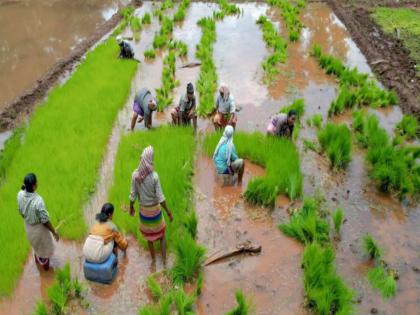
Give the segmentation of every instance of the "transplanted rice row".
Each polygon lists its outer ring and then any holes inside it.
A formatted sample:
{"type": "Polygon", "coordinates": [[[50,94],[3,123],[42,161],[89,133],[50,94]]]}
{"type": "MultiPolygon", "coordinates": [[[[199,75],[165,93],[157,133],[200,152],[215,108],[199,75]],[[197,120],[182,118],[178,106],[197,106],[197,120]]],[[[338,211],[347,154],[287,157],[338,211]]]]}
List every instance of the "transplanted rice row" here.
{"type": "Polygon", "coordinates": [[[46,203],[53,223],[64,222],[59,232],[65,238],[78,239],[84,235],[86,227],[83,217],[82,206],[94,189],[97,178],[97,172],[115,119],[120,108],[124,105],[129,93],[132,78],[137,67],[137,62],[117,58],[119,47],[112,38],[89,52],[85,60],[66,83],[53,89],[44,103],[36,109],[25,133],[24,141],[16,151],[9,165],[5,179],[0,188],[0,212],[4,218],[0,225],[0,240],[3,244],[0,264],[3,274],[0,284],[0,295],[10,294],[21,271],[29,250],[29,245],[26,239],[23,222],[17,211],[10,211],[16,208],[16,195],[21,185],[23,177],[30,172],[36,173],[39,181],[39,191],[46,203]],[[63,120],[63,108],[65,108],[65,120],[63,120]]]}
{"type": "Polygon", "coordinates": [[[297,0],[295,6],[288,0],[269,0],[267,1],[270,5],[279,7],[281,10],[283,19],[288,30],[289,41],[295,41],[299,40],[301,31],[303,25],[299,18],[300,11],[306,4],[306,0],[297,0]]]}

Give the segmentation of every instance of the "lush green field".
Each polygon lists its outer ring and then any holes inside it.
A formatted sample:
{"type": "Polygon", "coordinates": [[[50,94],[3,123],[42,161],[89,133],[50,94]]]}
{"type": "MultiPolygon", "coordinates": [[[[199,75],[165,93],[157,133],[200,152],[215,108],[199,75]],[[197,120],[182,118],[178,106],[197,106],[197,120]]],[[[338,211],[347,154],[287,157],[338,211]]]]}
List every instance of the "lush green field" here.
{"type": "MultiPolygon", "coordinates": [[[[245,198],[252,203],[273,207],[278,194],[282,193],[286,194],[289,198],[294,199],[301,195],[302,189],[303,177],[300,170],[300,162],[299,155],[293,142],[285,139],[280,139],[272,137],[267,137],[261,133],[257,132],[251,134],[240,132],[234,134],[234,143],[239,156],[249,160],[266,168],[267,175],[262,177],[257,177],[250,182],[245,193],[245,198]]],[[[213,133],[206,137],[204,143],[204,148],[208,155],[212,156],[215,148],[220,138],[221,133],[213,133]]]]}
{"type": "MultiPolygon", "coordinates": [[[[384,32],[395,36],[395,28],[400,29],[400,35],[404,44],[410,51],[410,55],[416,62],[418,66],[420,63],[420,10],[405,8],[383,8],[376,8],[372,16],[377,23],[383,28],[384,32]]],[[[417,75],[420,76],[420,71],[417,67],[417,75]]]]}
{"type": "Polygon", "coordinates": [[[137,67],[137,62],[117,59],[119,49],[114,39],[110,39],[91,52],[68,81],[63,86],[55,87],[45,102],[35,111],[24,136],[24,141],[14,154],[13,160],[9,163],[5,179],[0,188],[0,212],[3,218],[0,224],[0,241],[2,245],[0,260],[0,266],[3,275],[0,284],[0,295],[9,294],[13,288],[16,280],[22,270],[29,248],[24,229],[24,223],[17,210],[16,195],[20,188],[24,177],[29,172],[35,172],[38,178],[39,192],[45,201],[53,223],[65,220],[59,232],[64,238],[79,239],[87,229],[83,217],[83,205],[93,191],[97,180],[97,174],[115,118],[128,97],[132,79],[137,67]]]}

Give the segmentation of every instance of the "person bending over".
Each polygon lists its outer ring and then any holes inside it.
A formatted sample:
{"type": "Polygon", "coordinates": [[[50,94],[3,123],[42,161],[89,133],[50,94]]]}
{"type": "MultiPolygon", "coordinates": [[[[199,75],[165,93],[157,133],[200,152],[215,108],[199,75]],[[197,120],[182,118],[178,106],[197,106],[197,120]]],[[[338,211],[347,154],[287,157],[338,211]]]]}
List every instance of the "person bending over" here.
{"type": "Polygon", "coordinates": [[[136,94],[133,105],[133,114],[131,122],[131,130],[133,131],[135,127],[138,118],[139,124],[144,120],[145,127],[149,130],[152,126],[152,114],[157,108],[157,103],[155,98],[153,97],[151,92],[147,88],[143,88],[136,94]]]}
{"type": "Polygon", "coordinates": [[[171,113],[173,124],[178,125],[190,125],[192,119],[193,125],[195,131],[197,127],[196,101],[194,93],[194,88],[192,83],[187,83],[186,94],[182,95],[179,101],[179,105],[174,108],[171,113]]]}
{"type": "Polygon", "coordinates": [[[226,125],[230,125],[234,128],[236,127],[237,119],[236,112],[236,108],[235,101],[233,96],[226,85],[221,85],[219,90],[219,94],[216,101],[215,110],[216,113],[213,119],[213,122],[216,130],[222,129],[226,127],[226,125]]]}
{"type": "Polygon", "coordinates": [[[287,114],[283,113],[279,113],[271,117],[270,121],[267,127],[267,134],[269,135],[281,137],[291,138],[293,133],[294,125],[296,120],[297,114],[295,110],[290,110],[287,114]]]}
{"type": "Polygon", "coordinates": [[[128,59],[134,59],[134,51],[130,44],[128,42],[124,41],[121,35],[118,35],[116,38],[118,44],[120,48],[119,58],[128,59]]]}

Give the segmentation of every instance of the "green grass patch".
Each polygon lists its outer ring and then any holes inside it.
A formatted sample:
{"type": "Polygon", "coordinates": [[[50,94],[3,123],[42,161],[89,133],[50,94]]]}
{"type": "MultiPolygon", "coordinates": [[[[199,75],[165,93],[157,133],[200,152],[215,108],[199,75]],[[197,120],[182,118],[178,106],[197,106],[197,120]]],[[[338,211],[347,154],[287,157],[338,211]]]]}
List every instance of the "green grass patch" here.
{"type": "Polygon", "coordinates": [[[237,304],[237,306],[231,310],[225,313],[225,315],[246,315],[250,314],[251,306],[251,302],[247,299],[242,291],[243,290],[237,290],[235,293],[235,297],[237,304]]]}
{"type": "Polygon", "coordinates": [[[152,20],[150,13],[145,13],[142,18],[141,20],[141,24],[144,25],[150,25],[151,23],[151,18],[152,20]]]}
{"type": "MultiPolygon", "coordinates": [[[[298,198],[302,192],[303,177],[300,170],[300,161],[298,152],[294,144],[290,140],[271,137],[267,137],[258,131],[251,134],[240,132],[234,134],[234,143],[239,156],[266,168],[266,175],[261,177],[257,177],[249,182],[244,196],[248,202],[266,206],[273,207],[277,196],[282,193],[293,199],[298,198]],[[259,148],[265,148],[261,151],[259,148]]],[[[221,136],[221,133],[213,133],[205,137],[203,146],[205,151],[209,156],[213,156],[214,150],[221,136]]]]}
{"type": "Polygon", "coordinates": [[[417,133],[420,131],[419,126],[417,118],[413,116],[409,115],[404,115],[401,121],[396,126],[397,130],[401,136],[405,136],[409,139],[413,139],[417,137],[417,133]]]}
{"type": "Polygon", "coordinates": [[[351,134],[349,128],[344,124],[338,124],[328,123],[323,129],[319,130],[317,136],[322,149],[326,154],[329,159],[332,168],[345,168],[351,160],[351,145],[352,147],[351,134]]]}
{"type": "Polygon", "coordinates": [[[23,139],[22,139],[24,132],[24,128],[22,127],[14,130],[11,136],[7,140],[4,145],[4,148],[0,152],[0,179],[2,180],[6,175],[6,173],[17,151],[20,147],[22,143],[23,139]]]}
{"type": "Polygon", "coordinates": [[[184,20],[185,18],[186,13],[185,12],[187,8],[188,8],[190,4],[190,0],[182,0],[178,8],[173,17],[174,22],[180,22],[184,20]]]}
{"type": "MultiPolygon", "coordinates": [[[[410,50],[410,56],[419,66],[420,62],[420,43],[419,39],[420,35],[420,11],[418,10],[407,8],[388,8],[380,7],[375,9],[372,15],[373,19],[381,26],[385,33],[396,36],[395,29],[400,29],[400,37],[403,42],[404,46],[410,50]]],[[[417,76],[420,76],[420,71],[417,67],[417,76]]]]}
{"type": "Polygon", "coordinates": [[[319,129],[321,127],[323,120],[323,119],[321,114],[314,114],[306,120],[307,125],[310,127],[315,127],[319,129]]]}
{"type": "Polygon", "coordinates": [[[293,42],[294,41],[298,41],[300,37],[301,30],[303,27],[303,25],[299,18],[300,10],[306,5],[306,1],[301,0],[296,3],[296,5],[292,4],[292,2],[288,0],[269,0],[268,3],[272,6],[278,6],[281,10],[281,14],[287,28],[288,32],[289,40],[293,42]]]}
{"type": "Polygon", "coordinates": [[[86,231],[82,207],[94,191],[97,178],[97,172],[119,109],[124,105],[129,94],[132,79],[138,64],[130,60],[122,60],[118,58],[119,48],[114,40],[108,40],[89,53],[86,58],[66,83],[53,89],[44,103],[36,108],[25,134],[24,141],[16,151],[7,171],[7,177],[0,188],[0,212],[4,218],[0,227],[0,239],[3,245],[0,266],[4,273],[0,286],[0,296],[10,293],[18,276],[21,272],[28,253],[29,247],[23,226],[23,221],[16,211],[9,211],[16,208],[16,195],[26,174],[32,172],[36,173],[39,183],[38,191],[45,201],[53,223],[66,220],[59,232],[63,238],[80,239],[86,231]]]}
{"type": "Polygon", "coordinates": [[[383,266],[379,266],[369,270],[368,275],[368,279],[372,286],[380,292],[384,298],[388,299],[396,295],[397,287],[397,283],[392,273],[389,273],[383,266]]]}
{"type": "Polygon", "coordinates": [[[379,259],[382,255],[382,250],[380,247],[371,235],[367,234],[363,237],[363,249],[366,255],[371,259],[379,259]]]}

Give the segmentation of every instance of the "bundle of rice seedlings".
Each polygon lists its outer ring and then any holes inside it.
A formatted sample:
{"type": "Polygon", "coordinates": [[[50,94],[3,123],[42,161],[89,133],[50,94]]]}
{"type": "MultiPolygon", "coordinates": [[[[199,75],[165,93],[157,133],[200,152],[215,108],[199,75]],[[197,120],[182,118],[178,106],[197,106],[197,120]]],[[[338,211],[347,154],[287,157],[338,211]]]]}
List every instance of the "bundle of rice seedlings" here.
{"type": "Polygon", "coordinates": [[[182,41],[178,40],[174,40],[170,42],[169,48],[170,50],[174,50],[176,52],[177,56],[179,56],[183,57],[187,55],[188,51],[188,47],[186,43],[182,41]]]}
{"type": "Polygon", "coordinates": [[[272,6],[276,6],[280,8],[282,12],[282,16],[289,33],[289,41],[296,41],[299,39],[301,30],[303,26],[302,22],[299,19],[300,9],[306,5],[305,1],[301,0],[296,3],[296,6],[287,0],[271,0],[267,2],[272,6]]]}
{"type": "Polygon", "coordinates": [[[161,78],[162,84],[160,88],[156,90],[157,99],[158,107],[158,111],[163,111],[167,107],[171,105],[173,101],[173,89],[179,85],[179,81],[175,78],[176,66],[176,61],[175,52],[171,49],[168,54],[164,59],[164,66],[162,70],[162,74],[161,78]]]}
{"type": "Polygon", "coordinates": [[[197,232],[198,220],[195,211],[190,211],[192,212],[185,216],[185,220],[184,225],[191,236],[194,240],[196,238],[197,232]]]}
{"type": "Polygon", "coordinates": [[[379,259],[382,255],[382,250],[372,236],[368,234],[366,234],[363,238],[363,249],[366,255],[370,257],[372,259],[379,259]]]}
{"type": "Polygon", "coordinates": [[[315,142],[307,139],[303,139],[303,144],[305,151],[307,150],[311,150],[318,153],[320,152],[320,150],[315,142]]]}
{"type": "Polygon", "coordinates": [[[313,126],[317,128],[320,128],[322,124],[323,119],[321,114],[314,114],[313,116],[309,117],[306,121],[307,125],[311,127],[313,126]]]}
{"type": "Polygon", "coordinates": [[[37,302],[35,310],[33,314],[34,315],[49,315],[48,310],[45,304],[42,300],[41,300],[37,302]]]}
{"type": "Polygon", "coordinates": [[[341,208],[337,208],[335,212],[334,212],[332,216],[336,233],[339,234],[341,229],[342,224],[344,219],[344,212],[341,208]]]}
{"type": "Polygon", "coordinates": [[[419,125],[416,117],[409,115],[404,115],[402,119],[397,125],[396,127],[399,133],[406,136],[410,139],[413,139],[417,137],[417,134],[419,130],[419,125]]]}
{"type": "Polygon", "coordinates": [[[47,288],[47,296],[51,303],[53,313],[57,315],[64,314],[66,306],[68,299],[68,295],[65,288],[62,287],[58,282],[54,282],[54,283],[51,287],[47,288]]]}
{"type": "Polygon", "coordinates": [[[163,296],[163,292],[161,287],[154,277],[152,275],[147,278],[147,286],[151,293],[154,299],[158,300],[163,296]]]}
{"type": "Polygon", "coordinates": [[[319,130],[317,136],[323,150],[327,155],[333,168],[345,168],[351,160],[351,136],[349,128],[344,124],[337,125],[332,123],[328,123],[323,129],[319,130]]]}
{"type": "Polygon", "coordinates": [[[190,295],[186,294],[182,287],[180,289],[174,292],[173,294],[173,298],[175,303],[176,309],[179,315],[191,315],[193,310],[193,306],[196,299],[196,295],[190,295]]]}
{"type": "Polygon", "coordinates": [[[142,18],[141,21],[141,22],[143,25],[147,25],[151,24],[151,17],[150,13],[145,13],[142,18]]]}
{"type": "Polygon", "coordinates": [[[246,298],[242,290],[237,290],[235,294],[235,297],[237,302],[237,306],[233,309],[225,313],[225,315],[246,315],[250,313],[251,306],[251,302],[246,298]]]}
{"type": "Polygon", "coordinates": [[[295,99],[291,104],[281,109],[280,112],[285,113],[287,114],[290,110],[294,110],[296,111],[298,120],[303,116],[305,107],[304,100],[302,99],[295,99]]]}
{"type": "Polygon", "coordinates": [[[316,241],[316,242],[323,243],[329,242],[329,225],[327,221],[320,218],[318,205],[314,199],[306,199],[301,209],[293,215],[288,223],[280,224],[279,228],[286,236],[292,237],[305,244],[309,244],[316,241]]]}
{"type": "Polygon", "coordinates": [[[339,94],[337,98],[331,102],[330,107],[328,111],[328,115],[331,116],[336,115],[342,113],[345,109],[349,109],[353,108],[356,104],[356,96],[354,92],[347,86],[343,85],[345,86],[340,86],[339,94]]]}
{"type": "Polygon", "coordinates": [[[369,270],[368,275],[368,279],[371,284],[375,289],[379,290],[383,297],[387,299],[391,298],[391,297],[395,296],[397,289],[397,284],[395,279],[393,275],[386,271],[383,266],[379,266],[369,270]]]}
{"type": "Polygon", "coordinates": [[[160,10],[164,11],[168,9],[170,9],[174,7],[174,2],[171,0],[167,0],[163,1],[160,7],[160,10]]]}
{"type": "Polygon", "coordinates": [[[188,7],[190,4],[190,0],[182,0],[179,6],[177,11],[174,15],[173,18],[174,22],[179,22],[184,20],[185,16],[185,12],[188,7]]]}
{"type": "Polygon", "coordinates": [[[131,28],[135,41],[139,41],[140,39],[140,33],[142,29],[142,24],[140,18],[135,16],[132,16],[130,19],[130,24],[131,28]]]}
{"type": "Polygon", "coordinates": [[[213,12],[213,18],[217,20],[222,20],[225,16],[230,15],[235,15],[240,13],[241,12],[238,6],[234,4],[229,3],[227,0],[219,0],[218,2],[220,11],[217,11],[213,12]]]}
{"type": "Polygon", "coordinates": [[[144,54],[145,58],[150,59],[155,59],[156,57],[156,53],[154,49],[148,49],[144,51],[144,54]]]}

